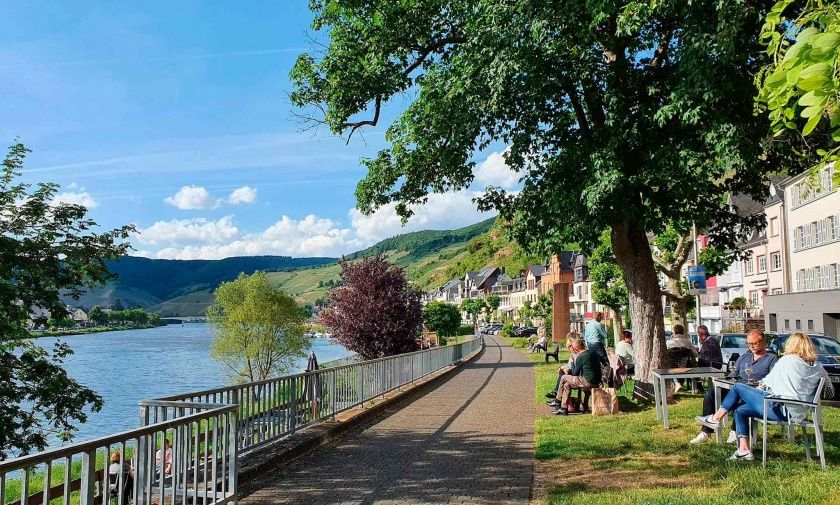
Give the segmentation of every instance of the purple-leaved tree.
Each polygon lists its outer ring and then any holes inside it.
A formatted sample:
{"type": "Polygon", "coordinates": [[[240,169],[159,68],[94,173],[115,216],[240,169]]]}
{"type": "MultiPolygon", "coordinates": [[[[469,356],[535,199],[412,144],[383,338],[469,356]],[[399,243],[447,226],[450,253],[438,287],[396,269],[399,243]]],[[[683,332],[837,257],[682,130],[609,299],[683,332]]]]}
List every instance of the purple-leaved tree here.
{"type": "Polygon", "coordinates": [[[322,321],[342,345],[366,359],[373,359],[418,350],[417,339],[422,331],[422,316],[419,290],[409,284],[402,269],[389,263],[382,255],[357,260],[352,263],[342,259],[342,284],[330,290],[327,296],[329,306],[321,314],[322,321]]]}

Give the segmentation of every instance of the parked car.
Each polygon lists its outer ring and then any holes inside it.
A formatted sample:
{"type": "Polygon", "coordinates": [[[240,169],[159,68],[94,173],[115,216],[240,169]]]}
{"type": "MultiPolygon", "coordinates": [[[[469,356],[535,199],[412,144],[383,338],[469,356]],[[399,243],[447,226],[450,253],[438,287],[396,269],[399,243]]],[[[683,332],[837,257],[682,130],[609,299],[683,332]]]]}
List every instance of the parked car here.
{"type": "MultiPolygon", "coordinates": [[[[835,389],[833,400],[840,400],[840,342],[829,336],[817,333],[807,333],[815,347],[818,354],[818,360],[826,370],[830,377],[835,389]]],[[[788,333],[769,334],[769,347],[771,351],[776,353],[781,356],[784,350],[784,346],[790,334],[788,333]]]]}
{"type": "Polygon", "coordinates": [[[497,332],[501,330],[502,326],[502,325],[497,323],[493,323],[484,327],[481,331],[485,334],[494,334],[499,333],[497,332]]]}
{"type": "Polygon", "coordinates": [[[722,333],[720,336],[720,345],[724,363],[728,363],[732,355],[736,353],[740,356],[749,351],[747,343],[747,338],[746,333],[722,333]]]}
{"type": "Polygon", "coordinates": [[[513,336],[520,337],[527,337],[532,336],[537,334],[537,328],[528,326],[529,327],[518,327],[513,330],[513,336]]]}

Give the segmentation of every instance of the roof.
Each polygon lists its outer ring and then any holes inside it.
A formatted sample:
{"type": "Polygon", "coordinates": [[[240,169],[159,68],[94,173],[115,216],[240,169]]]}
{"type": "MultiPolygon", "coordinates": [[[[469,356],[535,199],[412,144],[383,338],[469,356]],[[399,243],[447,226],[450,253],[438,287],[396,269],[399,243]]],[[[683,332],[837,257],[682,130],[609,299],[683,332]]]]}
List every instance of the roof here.
{"type": "Polygon", "coordinates": [[[745,242],[741,244],[740,248],[749,248],[766,242],[767,238],[766,228],[759,230],[754,230],[749,237],[745,242]]]}
{"type": "Polygon", "coordinates": [[[572,260],[575,254],[574,251],[562,251],[558,256],[558,260],[562,271],[572,271],[573,269],[572,260]]]}
{"type": "Polygon", "coordinates": [[[531,265],[527,267],[527,270],[530,270],[535,277],[539,277],[546,273],[546,267],[542,265],[531,265]]]}
{"type": "Polygon", "coordinates": [[[446,291],[456,288],[463,283],[460,279],[453,279],[449,281],[441,288],[441,290],[446,291]]]}
{"type": "Polygon", "coordinates": [[[730,204],[738,215],[743,217],[750,216],[763,211],[764,204],[757,201],[748,195],[742,194],[734,194],[730,196],[730,204]]]}
{"type": "Polygon", "coordinates": [[[577,252],[573,252],[573,259],[571,262],[573,268],[586,267],[588,266],[588,264],[586,256],[577,252]]]}
{"type": "Polygon", "coordinates": [[[480,288],[489,278],[500,270],[496,267],[486,267],[477,273],[475,280],[475,285],[480,288]]]}

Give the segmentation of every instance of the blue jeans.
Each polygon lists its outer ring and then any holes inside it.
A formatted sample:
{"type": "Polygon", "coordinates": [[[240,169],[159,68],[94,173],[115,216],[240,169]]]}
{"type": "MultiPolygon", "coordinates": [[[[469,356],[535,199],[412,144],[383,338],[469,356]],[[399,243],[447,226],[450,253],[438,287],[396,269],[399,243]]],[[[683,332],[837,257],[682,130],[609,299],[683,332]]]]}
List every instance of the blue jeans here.
{"type": "Polygon", "coordinates": [[[597,356],[602,365],[608,365],[609,363],[605,347],[601,342],[586,342],[587,350],[597,356]]]}
{"type": "MultiPolygon", "coordinates": [[[[748,437],[750,418],[763,418],[763,405],[764,399],[770,393],[737,382],[720,404],[728,412],[732,412],[735,422],[735,430],[738,437],[748,437]]],[[[771,402],[768,406],[768,412],[767,419],[774,421],[785,421],[787,417],[781,406],[771,402]]]]}

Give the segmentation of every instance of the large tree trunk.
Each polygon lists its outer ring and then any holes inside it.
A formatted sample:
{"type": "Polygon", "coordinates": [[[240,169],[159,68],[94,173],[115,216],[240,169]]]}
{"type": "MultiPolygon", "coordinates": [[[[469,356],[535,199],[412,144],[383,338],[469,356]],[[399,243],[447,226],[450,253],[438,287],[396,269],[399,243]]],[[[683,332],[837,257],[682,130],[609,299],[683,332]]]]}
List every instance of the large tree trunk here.
{"type": "Polygon", "coordinates": [[[664,336],[663,308],[660,289],[650,246],[645,231],[633,223],[625,222],[612,226],[612,246],[617,262],[621,268],[628,291],[633,327],[634,348],[636,356],[635,365],[635,377],[642,382],[650,383],[652,369],[663,368],[666,362],[666,348],[664,336]]]}
{"type": "Polygon", "coordinates": [[[672,312],[671,311],[672,328],[678,324],[683,326],[687,333],[688,329],[687,323],[688,305],[688,296],[684,293],[681,285],[678,279],[667,277],[668,291],[675,296],[669,298],[671,302],[672,312]]]}
{"type": "Polygon", "coordinates": [[[620,309],[611,308],[611,318],[613,329],[614,345],[619,342],[620,336],[623,329],[623,316],[620,309]]]}

